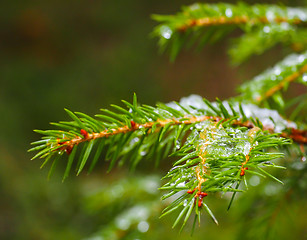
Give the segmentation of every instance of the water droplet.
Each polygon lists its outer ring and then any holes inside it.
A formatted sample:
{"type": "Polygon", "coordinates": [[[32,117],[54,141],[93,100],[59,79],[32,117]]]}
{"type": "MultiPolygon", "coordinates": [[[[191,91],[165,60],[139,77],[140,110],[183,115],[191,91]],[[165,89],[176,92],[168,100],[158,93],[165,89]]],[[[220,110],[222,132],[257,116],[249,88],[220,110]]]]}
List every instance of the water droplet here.
{"type": "Polygon", "coordinates": [[[231,18],[233,14],[231,9],[229,8],[227,8],[225,12],[225,15],[230,18],[230,16],[231,18]]]}
{"type": "Polygon", "coordinates": [[[304,55],[300,55],[298,58],[298,62],[302,63],[306,58],[304,55]]]}
{"type": "Polygon", "coordinates": [[[137,227],[140,232],[144,232],[143,233],[148,231],[149,227],[149,225],[147,221],[143,221],[139,222],[139,223],[137,227]]]}
{"type": "Polygon", "coordinates": [[[164,37],[166,39],[170,39],[172,35],[173,32],[172,31],[168,26],[162,26],[160,30],[160,32],[163,38],[164,37]]]}
{"type": "Polygon", "coordinates": [[[260,178],[257,176],[253,175],[249,180],[250,185],[255,186],[259,185],[260,181],[260,178]]]}
{"type": "Polygon", "coordinates": [[[193,12],[194,11],[200,9],[200,5],[197,3],[195,3],[191,5],[190,8],[193,12]]]}
{"type": "Polygon", "coordinates": [[[188,202],[187,198],[186,200],[185,198],[183,205],[184,206],[186,206],[188,202]]]}
{"type": "Polygon", "coordinates": [[[130,144],[134,144],[138,142],[139,142],[139,138],[136,137],[132,139],[130,143],[130,144]]]}
{"type": "Polygon", "coordinates": [[[307,82],[307,74],[305,74],[307,73],[303,74],[302,78],[303,80],[303,82],[307,82]]]}
{"type": "Polygon", "coordinates": [[[265,26],[264,28],[263,26],[263,32],[268,33],[269,33],[271,29],[270,28],[269,26],[265,26]]]}
{"type": "Polygon", "coordinates": [[[185,187],[185,183],[183,182],[181,182],[178,184],[177,185],[176,187],[182,188],[180,187],[185,187]]]}
{"type": "Polygon", "coordinates": [[[301,162],[295,162],[291,165],[293,169],[294,168],[296,170],[300,170],[304,169],[304,164],[301,162]]]}
{"type": "Polygon", "coordinates": [[[274,70],[274,74],[279,75],[281,73],[281,69],[279,67],[275,67],[274,70]]]}
{"type": "Polygon", "coordinates": [[[158,187],[159,185],[157,181],[159,180],[157,179],[158,180],[154,179],[147,179],[143,182],[142,186],[143,184],[145,191],[151,194],[153,194],[157,192],[158,191],[158,187]]]}
{"type": "Polygon", "coordinates": [[[116,220],[116,225],[119,229],[123,230],[127,230],[130,226],[131,222],[127,219],[121,217],[117,219],[116,220]]]}
{"type": "Polygon", "coordinates": [[[130,218],[135,219],[133,220],[144,221],[149,217],[149,211],[147,207],[140,205],[138,205],[134,207],[129,210],[129,214],[130,218]]]}
{"type": "Polygon", "coordinates": [[[283,30],[288,30],[290,28],[290,24],[286,22],[282,22],[280,25],[283,30]]]}
{"type": "Polygon", "coordinates": [[[268,12],[267,10],[266,16],[269,22],[271,22],[275,20],[275,16],[274,12],[273,12],[269,10],[268,12]]]}
{"type": "Polygon", "coordinates": [[[288,11],[288,17],[291,19],[295,19],[299,18],[300,20],[305,21],[307,20],[307,16],[306,12],[300,9],[296,8],[290,8],[289,6],[288,11]]]}
{"type": "Polygon", "coordinates": [[[276,194],[277,192],[278,194],[279,188],[275,185],[271,184],[267,184],[264,189],[265,194],[268,196],[272,196],[276,194]]]}

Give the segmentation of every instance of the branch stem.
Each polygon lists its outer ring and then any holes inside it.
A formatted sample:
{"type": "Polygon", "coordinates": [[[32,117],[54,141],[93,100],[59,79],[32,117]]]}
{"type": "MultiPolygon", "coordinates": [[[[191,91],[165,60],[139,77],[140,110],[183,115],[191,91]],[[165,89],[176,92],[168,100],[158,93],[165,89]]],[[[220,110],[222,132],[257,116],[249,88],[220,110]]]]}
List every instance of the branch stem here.
{"type": "MultiPolygon", "coordinates": [[[[125,126],[117,128],[109,129],[103,131],[98,133],[90,133],[84,134],[84,137],[77,136],[70,140],[64,142],[58,143],[62,146],[61,149],[62,150],[72,149],[72,147],[86,141],[88,141],[99,138],[106,138],[118,134],[125,133],[142,129],[151,129],[155,125],[158,127],[163,127],[170,123],[173,125],[178,125],[183,124],[188,125],[209,120],[216,122],[220,121],[221,119],[220,117],[208,116],[200,116],[196,117],[186,117],[182,120],[173,118],[173,119],[158,120],[155,122],[149,122],[142,124],[135,123],[133,127],[125,126]]],[[[281,136],[286,138],[290,138],[299,143],[307,144],[307,131],[293,129],[290,133],[282,132],[281,136]]],[[[249,121],[242,122],[238,120],[232,121],[232,125],[239,126],[243,126],[249,128],[253,128],[254,124],[249,121]]],[[[274,129],[270,128],[264,126],[264,130],[267,130],[274,133],[274,129]]],[[[224,120],[227,121],[227,119],[224,120]]]]}
{"type": "Polygon", "coordinates": [[[196,26],[205,27],[210,26],[227,25],[231,25],[248,24],[246,23],[255,24],[260,23],[265,24],[273,22],[277,23],[290,22],[293,24],[298,24],[302,23],[302,20],[298,19],[289,19],[285,17],[277,17],[272,20],[267,19],[269,18],[263,17],[255,18],[251,18],[247,16],[239,16],[231,18],[228,18],[224,16],[220,16],[222,17],[208,17],[197,19],[191,19],[184,25],[177,28],[180,31],[184,31],[188,28],[196,26]]]}

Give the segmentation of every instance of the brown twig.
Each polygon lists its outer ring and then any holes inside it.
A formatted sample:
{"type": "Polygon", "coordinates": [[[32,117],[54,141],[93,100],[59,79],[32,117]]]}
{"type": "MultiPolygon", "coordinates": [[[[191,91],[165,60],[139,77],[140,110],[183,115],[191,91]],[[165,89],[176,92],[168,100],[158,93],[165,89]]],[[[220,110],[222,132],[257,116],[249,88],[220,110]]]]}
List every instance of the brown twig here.
{"type": "MultiPolygon", "coordinates": [[[[158,120],[154,122],[150,122],[143,124],[134,123],[131,127],[127,126],[120,127],[116,129],[108,129],[98,133],[88,133],[82,129],[81,133],[83,137],[77,136],[70,140],[64,142],[58,143],[63,147],[59,148],[62,150],[66,150],[68,149],[67,153],[69,154],[74,146],[80,143],[91,140],[99,138],[107,138],[111,136],[123,133],[134,131],[141,129],[151,129],[155,125],[158,127],[163,127],[170,123],[172,125],[176,125],[183,124],[187,125],[195,123],[202,122],[207,120],[211,120],[213,122],[217,122],[221,120],[221,117],[207,116],[199,116],[197,117],[184,117],[185,120],[181,120],[173,118],[173,119],[158,120]]],[[[307,131],[302,130],[292,129],[291,132],[285,132],[281,133],[281,136],[287,138],[291,138],[293,141],[304,144],[307,144],[307,131]]],[[[237,126],[243,126],[249,128],[253,128],[254,124],[249,121],[241,122],[243,121],[235,120],[232,123],[232,125],[237,126]]],[[[267,130],[274,133],[274,129],[264,126],[264,130],[267,130]]],[[[227,119],[223,120],[227,122],[227,119]]]]}
{"type": "Polygon", "coordinates": [[[180,31],[184,31],[188,28],[196,26],[208,26],[229,25],[236,25],[249,23],[253,24],[260,23],[264,24],[272,22],[279,23],[286,22],[290,22],[294,24],[298,24],[302,23],[302,20],[298,19],[290,19],[283,17],[277,17],[272,20],[267,19],[269,18],[263,17],[255,18],[251,18],[247,16],[228,18],[224,16],[220,16],[222,17],[208,17],[197,19],[191,19],[185,24],[176,28],[180,31]]]}

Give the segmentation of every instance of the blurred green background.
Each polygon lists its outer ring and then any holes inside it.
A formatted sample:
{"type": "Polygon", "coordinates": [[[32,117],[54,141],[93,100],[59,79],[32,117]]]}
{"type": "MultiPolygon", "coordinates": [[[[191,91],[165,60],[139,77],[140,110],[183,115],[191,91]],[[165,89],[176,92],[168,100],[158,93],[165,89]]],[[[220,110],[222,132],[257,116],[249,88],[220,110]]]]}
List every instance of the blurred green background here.
{"type": "MultiPolygon", "coordinates": [[[[161,210],[166,203],[161,204],[159,198],[161,193],[155,189],[160,185],[160,179],[170,166],[168,160],[158,169],[152,170],[151,163],[143,163],[134,173],[130,173],[125,166],[107,174],[107,165],[102,163],[90,176],[85,172],[78,177],[72,176],[62,184],[63,165],[59,166],[51,180],[47,180],[47,169],[39,169],[41,162],[37,160],[31,162],[32,153],[27,153],[30,143],[39,137],[32,129],[50,129],[49,121],[69,120],[63,107],[93,115],[110,104],[120,104],[120,99],[131,100],[135,91],[141,103],[152,104],[158,101],[166,102],[196,93],[213,101],[217,96],[224,99],[235,95],[235,88],[243,81],[250,78],[274,63],[284,55],[279,46],[260,57],[255,57],[248,63],[236,68],[230,66],[226,50],[229,43],[226,39],[213,46],[206,46],[202,53],[182,52],[174,63],[170,63],[167,55],[158,55],[157,40],[149,36],[156,23],[150,19],[150,14],[169,14],[177,12],[183,4],[191,4],[195,1],[143,1],[139,0],[121,1],[71,1],[25,1],[17,0],[3,2],[0,12],[0,107],[1,117],[0,154],[0,239],[173,239],[190,239],[190,225],[178,236],[178,229],[170,229],[175,216],[158,219],[161,210]]],[[[288,203],[283,197],[285,189],[272,185],[273,195],[259,179],[254,179],[254,190],[242,197],[228,214],[226,210],[228,198],[207,200],[220,221],[220,226],[215,226],[207,216],[203,216],[201,228],[197,227],[193,239],[263,239],[263,235],[270,239],[306,239],[307,216],[306,195],[303,191],[292,195],[288,203]],[[268,220],[270,229],[269,233],[260,223],[273,214],[274,218],[268,220]]],[[[303,1],[280,1],[287,5],[303,4],[303,1]]],[[[306,177],[304,173],[302,183],[305,187],[306,177]]],[[[300,169],[305,166],[294,166],[300,169]]],[[[264,1],[273,3],[277,1],[264,1]]]]}

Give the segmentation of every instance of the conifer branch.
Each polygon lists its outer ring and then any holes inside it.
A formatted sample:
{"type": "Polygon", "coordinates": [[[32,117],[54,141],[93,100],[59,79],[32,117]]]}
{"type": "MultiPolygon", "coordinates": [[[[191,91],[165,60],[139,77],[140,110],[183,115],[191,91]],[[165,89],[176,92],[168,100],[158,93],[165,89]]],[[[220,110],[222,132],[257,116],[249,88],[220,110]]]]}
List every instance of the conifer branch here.
{"type": "MultiPolygon", "coordinates": [[[[307,8],[289,8],[280,6],[263,4],[249,5],[240,3],[235,5],[223,3],[215,4],[203,4],[199,3],[184,7],[183,10],[175,15],[154,15],[153,18],[160,23],[154,30],[153,34],[159,38],[159,44],[162,51],[169,48],[172,61],[184,45],[191,46],[196,43],[197,45],[202,46],[207,43],[214,42],[227,34],[236,28],[240,28],[246,33],[256,31],[265,26],[287,24],[290,26],[300,26],[304,27],[307,20],[307,8]]],[[[278,29],[280,33],[289,31],[289,29],[282,27],[278,29]]],[[[274,46],[271,44],[266,46],[269,47],[274,46]]],[[[291,41],[295,41],[294,37],[291,41]]]]}
{"type": "Polygon", "coordinates": [[[189,28],[194,27],[205,27],[223,25],[235,25],[248,24],[252,25],[261,24],[276,23],[278,24],[283,23],[300,24],[304,22],[302,20],[298,18],[292,19],[284,17],[277,17],[270,20],[266,17],[251,18],[247,16],[240,16],[242,17],[237,16],[232,18],[228,18],[224,16],[219,16],[221,17],[208,17],[197,19],[189,19],[186,23],[181,26],[178,26],[177,29],[179,31],[185,31],[189,28]]]}
{"type": "MultiPolygon", "coordinates": [[[[68,141],[60,141],[58,146],[62,146],[59,150],[67,150],[67,148],[71,148],[75,145],[77,145],[83,142],[92,140],[100,138],[106,138],[123,133],[124,134],[129,132],[136,131],[142,129],[151,129],[155,126],[157,128],[165,127],[167,125],[171,126],[174,125],[179,125],[181,124],[188,125],[208,120],[217,121],[221,119],[218,117],[206,116],[194,117],[184,116],[182,120],[173,118],[173,119],[158,120],[154,122],[148,122],[144,124],[140,124],[136,123],[132,120],[130,121],[131,126],[126,125],[122,127],[104,130],[105,131],[99,132],[88,133],[83,129],[81,129],[81,133],[83,137],[78,136],[68,141]]],[[[238,122],[237,124],[242,124],[238,122]]]]}
{"type": "MultiPolygon", "coordinates": [[[[204,210],[217,225],[217,220],[204,199],[217,192],[223,193],[232,193],[228,209],[231,207],[236,193],[248,190],[246,175],[254,175],[271,178],[282,184],[280,180],[267,171],[267,167],[282,168],[272,161],[283,157],[285,146],[297,142],[302,154],[304,150],[303,144],[307,144],[307,130],[297,123],[285,120],[276,110],[264,109],[253,104],[267,103],[269,99],[282,102],[279,91],[286,88],[293,81],[306,85],[307,81],[307,51],[302,54],[289,56],[274,67],[246,83],[240,89],[242,95],[227,102],[217,99],[214,103],[195,95],[182,99],[179,103],[175,102],[166,104],[160,103],[155,106],[140,105],[135,94],[132,103],[124,101],[125,107],[110,105],[116,110],[102,109],[103,114],[98,114],[93,118],[83,113],[66,110],[72,120],[53,123],[60,130],[36,130],[36,132],[43,135],[42,139],[33,143],[34,147],[29,150],[38,152],[33,158],[45,159],[41,167],[53,160],[48,176],[49,178],[64,153],[68,154],[63,181],[67,178],[74,164],[78,176],[92,157],[90,172],[101,158],[110,160],[109,171],[118,163],[122,164],[128,161],[132,169],[144,158],[156,159],[155,165],[168,156],[177,158],[164,178],[166,182],[160,189],[168,192],[162,198],[178,197],[165,208],[161,217],[179,210],[178,216],[174,223],[173,228],[182,222],[182,229],[192,214],[200,221],[200,215],[204,210]],[[239,186],[245,184],[245,189],[239,186]]],[[[282,25],[284,23],[289,24],[289,29],[277,27],[275,32],[282,33],[294,31],[299,27],[304,26],[307,21],[307,8],[291,8],[268,5],[196,4],[185,8],[175,16],[153,16],[162,23],[153,32],[160,37],[160,48],[170,48],[173,59],[185,43],[193,44],[198,41],[200,45],[214,41],[239,26],[246,33],[253,33],[263,27],[282,25]]],[[[269,48],[279,40],[261,47],[261,51],[269,48]]],[[[252,51],[248,51],[241,59],[251,55],[252,51]]],[[[256,41],[256,45],[262,41],[256,41]]],[[[244,41],[250,38],[251,34],[244,41]]]]}
{"type": "MultiPolygon", "coordinates": [[[[88,161],[91,152],[96,151],[90,169],[94,167],[102,153],[102,149],[108,147],[106,158],[111,159],[110,170],[119,159],[130,158],[133,169],[143,157],[157,155],[161,158],[170,154],[179,158],[166,176],[170,180],[160,189],[171,191],[163,197],[165,199],[181,191],[186,191],[183,195],[165,209],[163,216],[183,206],[183,208],[174,224],[175,227],[183,218],[183,227],[194,209],[197,216],[204,209],[211,216],[213,222],[218,222],[204,200],[207,195],[213,192],[238,192],[243,191],[232,186],[239,185],[246,173],[262,175],[267,175],[279,182],[279,180],[260,168],[267,162],[283,156],[283,153],[270,153],[263,150],[291,143],[285,138],[278,137],[278,132],[284,136],[305,143],[305,133],[298,130],[288,130],[293,124],[286,122],[276,115],[274,125],[264,125],[260,122],[266,118],[262,109],[252,106],[235,103],[217,101],[212,103],[205,99],[192,96],[187,99],[183,99],[180,103],[158,104],[156,108],[145,105],[138,105],[135,95],[132,104],[124,101],[128,109],[113,105],[111,105],[121,113],[103,109],[104,115],[95,115],[102,120],[97,120],[82,113],[76,113],[66,110],[74,122],[62,122],[53,124],[65,130],[49,130],[43,131],[35,130],[39,133],[45,135],[42,140],[32,143],[38,145],[29,151],[39,151],[33,158],[46,158],[44,165],[53,158],[54,160],[48,176],[52,174],[59,159],[65,151],[68,155],[68,160],[63,179],[67,178],[75,158],[78,145],[83,145],[77,164],[77,175],[81,172],[88,161]],[[253,118],[247,110],[257,115],[259,119],[253,118]],[[95,145],[98,141],[99,143],[95,150],[95,145]],[[282,128],[284,132],[279,132],[282,128]]],[[[270,117],[275,115],[269,112],[270,117]]]]}
{"type": "MultiPolygon", "coordinates": [[[[95,132],[95,129],[91,129],[91,134],[84,129],[85,127],[81,120],[76,120],[76,123],[70,123],[70,125],[76,125],[78,121],[80,121],[80,126],[84,128],[80,128],[80,134],[76,134],[76,131],[66,132],[62,130],[57,131],[55,130],[48,130],[46,131],[36,130],[36,132],[46,135],[54,136],[53,138],[49,138],[48,141],[42,140],[37,143],[43,143],[45,144],[30,149],[30,151],[39,150],[39,148],[45,147],[50,148],[48,152],[45,152],[46,149],[43,150],[43,155],[39,154],[34,157],[35,158],[39,156],[45,157],[51,152],[57,151],[59,152],[64,151],[69,155],[70,155],[74,147],[82,143],[100,139],[101,138],[109,138],[113,136],[141,130],[150,134],[150,132],[159,132],[161,128],[184,125],[190,125],[203,122],[205,121],[225,123],[229,123],[233,126],[245,127],[250,129],[256,127],[255,123],[248,120],[237,119],[239,116],[232,116],[236,118],[225,118],[225,116],[230,117],[226,113],[224,117],[211,115],[205,116],[197,116],[189,114],[191,115],[182,115],[181,118],[175,118],[175,115],[171,118],[166,118],[162,120],[158,119],[155,121],[149,121],[143,124],[134,122],[134,120],[130,120],[129,125],[123,125],[120,121],[120,125],[116,128],[110,128],[99,132],[95,132]]],[[[299,143],[307,143],[305,132],[294,128],[291,130],[284,129],[286,130],[280,134],[284,137],[289,138],[299,143]]],[[[275,130],[274,127],[269,125],[265,125],[261,128],[274,134],[275,130]]],[[[62,124],[53,124],[60,126],[66,126],[62,124]]],[[[72,114],[70,111],[67,110],[71,116],[72,114]]],[[[107,116],[103,117],[107,119],[107,116]]],[[[101,123],[102,125],[107,123],[101,123]]]]}
{"type": "Polygon", "coordinates": [[[240,86],[239,90],[242,94],[240,99],[249,100],[257,104],[259,104],[270,98],[277,101],[282,101],[281,94],[279,98],[274,98],[275,95],[279,94],[279,91],[287,88],[290,83],[294,81],[303,85],[303,87],[307,83],[306,79],[307,67],[307,52],[300,54],[293,54],[288,56],[283,60],[278,63],[272,68],[267,70],[263,73],[255,77],[252,80],[245,83],[240,86]]]}
{"type": "Polygon", "coordinates": [[[291,25],[287,23],[280,24],[267,24],[256,28],[249,32],[246,32],[241,36],[239,38],[233,39],[231,46],[228,52],[230,56],[231,60],[233,64],[238,65],[249,59],[253,55],[260,55],[271,48],[280,43],[284,46],[287,47],[296,52],[302,52],[307,49],[307,33],[306,29],[300,26],[295,25],[291,25]]]}
{"type": "Polygon", "coordinates": [[[271,97],[273,94],[282,89],[291,82],[295,81],[305,73],[307,72],[307,64],[305,64],[297,71],[286,77],[276,85],[267,90],[263,96],[260,96],[256,98],[257,102],[261,102],[265,99],[271,97]]]}

